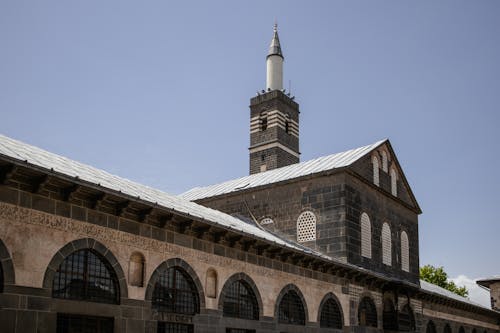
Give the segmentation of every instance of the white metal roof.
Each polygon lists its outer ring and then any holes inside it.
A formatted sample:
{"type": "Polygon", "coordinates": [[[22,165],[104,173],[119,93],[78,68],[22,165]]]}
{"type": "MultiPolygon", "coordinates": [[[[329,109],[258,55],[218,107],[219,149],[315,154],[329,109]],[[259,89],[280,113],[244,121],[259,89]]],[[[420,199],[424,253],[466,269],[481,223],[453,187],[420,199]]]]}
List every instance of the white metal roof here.
{"type": "Polygon", "coordinates": [[[331,155],[321,157],[307,161],[268,171],[251,175],[217,184],[204,187],[196,187],[180,195],[182,197],[192,201],[208,197],[211,197],[245,189],[261,186],[287,180],[334,169],[345,167],[350,165],[376,148],[388,140],[384,139],[369,145],[331,155]]]}
{"type": "Polygon", "coordinates": [[[111,174],[91,166],[58,155],[7,137],[0,134],[0,154],[15,160],[48,170],[66,176],[77,178],[81,181],[102,187],[102,188],[120,192],[125,194],[165,208],[198,218],[237,231],[243,232],[274,243],[328,259],[332,259],[325,255],[307,248],[297,245],[290,241],[282,239],[273,234],[258,227],[247,223],[239,219],[219,211],[202,206],[187,200],[111,174]]]}
{"type": "Polygon", "coordinates": [[[478,303],[471,301],[469,298],[463,297],[448,290],[436,285],[423,280],[420,280],[420,285],[421,289],[425,290],[425,291],[449,298],[472,305],[490,310],[492,310],[490,308],[478,303]]]}

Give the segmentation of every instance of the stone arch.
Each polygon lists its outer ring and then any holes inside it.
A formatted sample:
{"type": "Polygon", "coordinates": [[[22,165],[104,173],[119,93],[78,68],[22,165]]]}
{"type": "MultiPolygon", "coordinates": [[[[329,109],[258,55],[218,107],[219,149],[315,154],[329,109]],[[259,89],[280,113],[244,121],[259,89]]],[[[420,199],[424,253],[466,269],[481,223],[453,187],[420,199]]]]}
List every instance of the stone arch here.
{"type": "Polygon", "coordinates": [[[304,311],[304,318],[305,324],[307,324],[309,320],[308,315],[308,309],[307,304],[303,295],[299,288],[295,285],[293,284],[289,284],[284,287],[283,287],[278,296],[276,300],[275,306],[275,310],[274,312],[276,321],[279,321],[279,310],[280,304],[283,298],[289,291],[293,291],[297,294],[300,299],[301,300],[304,311]]]}
{"type": "Polygon", "coordinates": [[[398,325],[399,331],[414,331],[416,330],[416,326],[414,312],[412,308],[409,303],[406,303],[401,309],[399,313],[398,320],[398,325]]]}
{"type": "Polygon", "coordinates": [[[200,309],[205,308],[205,298],[203,286],[200,279],[196,273],[188,263],[183,260],[179,258],[172,258],[165,261],[156,268],[152,274],[149,280],[148,284],[146,288],[145,299],[147,301],[151,301],[155,285],[158,280],[160,276],[162,271],[166,270],[172,267],[180,267],[186,271],[193,281],[198,292],[200,309]]]}
{"type": "Polygon", "coordinates": [[[384,297],[383,302],[383,311],[382,315],[383,325],[384,330],[397,330],[398,328],[397,318],[397,314],[392,297],[384,297]]]}
{"type": "Polygon", "coordinates": [[[377,308],[373,299],[370,295],[361,295],[357,310],[358,326],[362,326],[373,327],[378,328],[378,313],[377,308]]]}
{"type": "Polygon", "coordinates": [[[331,292],[328,292],[323,298],[318,308],[317,322],[321,324],[321,319],[322,311],[324,306],[327,301],[332,300],[336,302],[340,313],[340,324],[342,328],[344,325],[344,315],[343,310],[341,304],[339,300],[335,294],[331,292]]]}
{"type": "Polygon", "coordinates": [[[435,324],[434,323],[432,320],[430,320],[427,322],[426,329],[426,333],[437,333],[435,324]]]}
{"type": "Polygon", "coordinates": [[[15,285],[15,272],[13,263],[12,258],[7,248],[0,238],[0,274],[1,272],[0,280],[1,284],[0,285],[0,292],[3,292],[5,285],[15,285]]]}
{"type": "Polygon", "coordinates": [[[47,290],[52,290],[52,285],[55,274],[62,262],[71,254],[76,251],[86,249],[91,249],[97,252],[105,259],[106,259],[116,275],[120,291],[120,298],[127,298],[128,296],[127,282],[122,268],[118,261],[111,251],[103,244],[91,238],[83,238],[71,242],[62,247],[53,257],[50,262],[44,275],[43,288],[47,290]]]}
{"type": "Polygon", "coordinates": [[[257,300],[258,308],[259,318],[263,318],[263,307],[262,298],[260,294],[259,290],[257,286],[251,277],[244,273],[240,272],[232,275],[227,279],[222,288],[220,293],[219,298],[218,308],[221,313],[223,312],[224,299],[228,289],[231,284],[237,281],[242,280],[246,282],[250,287],[254,294],[257,300]]]}

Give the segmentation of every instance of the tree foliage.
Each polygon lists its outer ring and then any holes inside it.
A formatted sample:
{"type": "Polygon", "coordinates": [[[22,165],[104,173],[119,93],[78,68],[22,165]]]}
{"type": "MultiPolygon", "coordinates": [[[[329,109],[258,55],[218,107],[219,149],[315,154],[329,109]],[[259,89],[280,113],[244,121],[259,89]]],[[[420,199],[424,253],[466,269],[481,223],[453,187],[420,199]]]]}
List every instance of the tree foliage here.
{"type": "Polygon", "coordinates": [[[468,291],[465,286],[457,286],[453,281],[449,281],[448,276],[443,267],[435,267],[431,265],[426,265],[420,268],[420,278],[425,281],[439,286],[457,294],[464,297],[468,297],[468,291]]]}

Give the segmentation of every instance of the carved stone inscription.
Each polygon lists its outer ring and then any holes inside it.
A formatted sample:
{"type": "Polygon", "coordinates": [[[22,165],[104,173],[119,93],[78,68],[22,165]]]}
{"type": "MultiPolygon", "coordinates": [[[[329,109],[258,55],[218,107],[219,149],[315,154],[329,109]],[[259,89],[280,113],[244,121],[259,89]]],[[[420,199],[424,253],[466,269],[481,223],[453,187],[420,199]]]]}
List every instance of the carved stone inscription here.
{"type": "Polygon", "coordinates": [[[0,220],[11,221],[19,223],[27,223],[67,232],[73,234],[91,238],[104,242],[111,242],[123,244],[147,251],[162,253],[169,253],[184,259],[189,258],[208,264],[224,267],[231,267],[243,271],[249,271],[254,274],[266,277],[274,276],[272,270],[257,266],[244,263],[236,260],[202,252],[149,238],[144,237],[96,225],[38,211],[4,203],[0,203],[0,220]]]}

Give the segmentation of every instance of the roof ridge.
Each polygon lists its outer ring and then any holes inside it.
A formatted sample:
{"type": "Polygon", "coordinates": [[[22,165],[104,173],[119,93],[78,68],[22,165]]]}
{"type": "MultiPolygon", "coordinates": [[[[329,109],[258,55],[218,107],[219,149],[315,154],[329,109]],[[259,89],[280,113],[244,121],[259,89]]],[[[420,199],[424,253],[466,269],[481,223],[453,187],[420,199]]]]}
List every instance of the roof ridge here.
{"type": "Polygon", "coordinates": [[[181,193],[180,196],[189,200],[194,200],[217,195],[225,194],[244,189],[281,181],[297,178],[306,175],[351,165],[369,152],[386,142],[389,142],[387,138],[377,141],[371,144],[328,155],[321,156],[305,161],[275,169],[255,174],[245,176],[205,186],[198,186],[181,193]],[[253,179],[256,184],[250,186],[253,179]]]}

